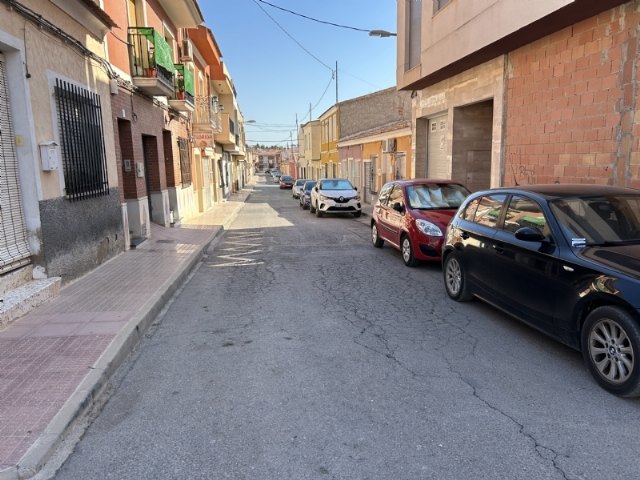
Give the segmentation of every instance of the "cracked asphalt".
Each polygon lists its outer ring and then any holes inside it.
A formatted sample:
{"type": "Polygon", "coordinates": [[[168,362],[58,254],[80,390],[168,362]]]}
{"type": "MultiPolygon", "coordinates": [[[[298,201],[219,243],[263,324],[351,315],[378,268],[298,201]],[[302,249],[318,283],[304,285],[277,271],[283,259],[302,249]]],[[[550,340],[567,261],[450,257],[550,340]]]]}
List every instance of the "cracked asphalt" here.
{"type": "Polygon", "coordinates": [[[578,354],[478,301],[462,304],[453,302],[445,295],[440,264],[406,268],[398,252],[390,248],[376,249],[370,245],[368,217],[316,217],[300,209],[290,192],[259,183],[236,220],[150,331],[133,358],[118,371],[113,395],[55,478],[62,479],[568,479],[638,478],[640,467],[640,400],[623,400],[601,390],[591,378],[578,354]]]}

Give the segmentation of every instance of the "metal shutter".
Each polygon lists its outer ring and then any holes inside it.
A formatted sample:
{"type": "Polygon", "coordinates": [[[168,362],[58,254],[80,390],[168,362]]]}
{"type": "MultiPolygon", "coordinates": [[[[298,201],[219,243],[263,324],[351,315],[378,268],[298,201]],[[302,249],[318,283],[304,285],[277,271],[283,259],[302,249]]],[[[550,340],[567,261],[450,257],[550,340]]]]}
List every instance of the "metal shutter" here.
{"type": "Polygon", "coordinates": [[[0,274],[15,269],[30,262],[30,252],[27,241],[21,197],[19,181],[18,165],[15,148],[15,139],[12,127],[9,106],[9,99],[4,56],[0,53],[0,274]]]}
{"type": "Polygon", "coordinates": [[[428,122],[428,146],[427,173],[428,177],[434,179],[447,179],[451,176],[449,162],[447,161],[446,150],[447,118],[447,114],[442,116],[431,118],[428,122]]]}

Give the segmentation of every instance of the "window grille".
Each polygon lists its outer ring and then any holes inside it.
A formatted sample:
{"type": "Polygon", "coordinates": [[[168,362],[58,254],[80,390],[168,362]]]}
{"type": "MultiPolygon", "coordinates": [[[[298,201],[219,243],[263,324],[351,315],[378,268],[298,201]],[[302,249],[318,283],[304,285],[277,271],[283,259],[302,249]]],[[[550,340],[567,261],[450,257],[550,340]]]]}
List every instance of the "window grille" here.
{"type": "Polygon", "coordinates": [[[109,191],[100,99],[99,95],[56,78],[55,93],[60,134],[66,198],[73,201],[100,196],[108,195],[109,191]]]}
{"type": "Polygon", "coordinates": [[[178,138],[178,145],[179,151],[180,163],[182,182],[183,185],[190,185],[192,182],[188,144],[187,139],[182,138],[178,138]]]}

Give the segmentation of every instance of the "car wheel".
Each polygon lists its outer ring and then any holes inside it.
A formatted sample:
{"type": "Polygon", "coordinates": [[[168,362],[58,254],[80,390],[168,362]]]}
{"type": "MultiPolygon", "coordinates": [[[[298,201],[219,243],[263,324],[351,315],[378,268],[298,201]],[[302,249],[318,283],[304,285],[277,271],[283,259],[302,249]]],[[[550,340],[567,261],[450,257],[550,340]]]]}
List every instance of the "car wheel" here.
{"type": "Polygon", "coordinates": [[[377,248],[381,248],[384,244],[384,240],[381,239],[378,234],[377,226],[374,222],[371,227],[371,237],[373,245],[373,246],[377,248]]]}
{"type": "Polygon", "coordinates": [[[358,212],[354,212],[353,215],[353,216],[357,218],[361,216],[361,211],[356,211],[358,212]]]}
{"type": "Polygon", "coordinates": [[[322,212],[317,204],[316,203],[315,212],[317,217],[319,218],[323,216],[323,212],[322,212]]]}
{"type": "Polygon", "coordinates": [[[413,253],[412,248],[411,241],[407,235],[403,235],[401,239],[401,251],[403,260],[406,266],[415,267],[418,263],[413,253]]]}
{"type": "Polygon", "coordinates": [[[455,253],[451,253],[445,257],[443,269],[445,287],[446,291],[450,298],[461,302],[470,300],[474,297],[469,291],[463,268],[456,254],[455,253]]]}
{"type": "Polygon", "coordinates": [[[310,202],[309,206],[309,210],[311,214],[314,214],[315,213],[315,209],[313,205],[313,202],[310,202]]]}
{"type": "Polygon", "coordinates": [[[640,331],[640,327],[637,320],[624,310],[614,306],[604,306],[595,309],[586,318],[581,334],[581,340],[583,356],[591,373],[599,384],[609,392],[624,397],[640,396],[640,331]]]}

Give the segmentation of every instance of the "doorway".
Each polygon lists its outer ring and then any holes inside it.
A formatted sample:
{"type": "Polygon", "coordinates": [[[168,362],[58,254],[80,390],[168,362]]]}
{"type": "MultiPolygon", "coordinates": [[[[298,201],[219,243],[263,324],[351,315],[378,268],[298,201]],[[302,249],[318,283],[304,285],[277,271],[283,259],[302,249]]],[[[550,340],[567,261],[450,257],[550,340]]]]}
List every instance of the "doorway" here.
{"type": "Polygon", "coordinates": [[[452,174],[452,179],[465,184],[472,192],[490,188],[491,178],[491,164],[493,121],[493,99],[474,104],[455,108],[453,116],[452,174]]]}

